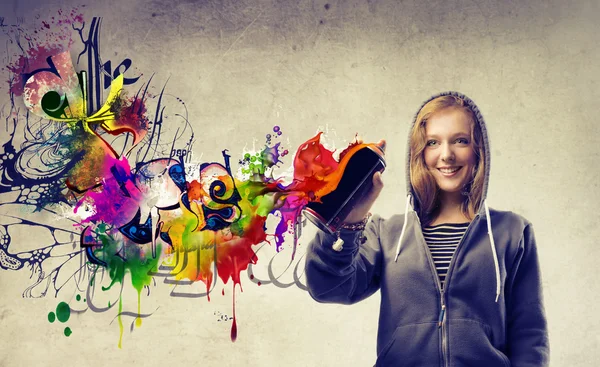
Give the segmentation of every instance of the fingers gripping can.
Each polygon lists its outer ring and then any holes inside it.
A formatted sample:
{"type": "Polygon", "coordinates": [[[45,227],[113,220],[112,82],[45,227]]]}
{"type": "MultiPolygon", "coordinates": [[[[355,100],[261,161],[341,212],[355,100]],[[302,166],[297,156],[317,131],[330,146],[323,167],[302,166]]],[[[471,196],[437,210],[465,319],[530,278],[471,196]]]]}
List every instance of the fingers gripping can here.
{"type": "Polygon", "coordinates": [[[344,171],[335,190],[326,195],[321,198],[321,202],[310,202],[304,209],[303,214],[313,223],[322,230],[332,234],[336,233],[346,217],[363,196],[369,192],[373,185],[373,176],[375,172],[384,170],[386,165],[383,153],[377,144],[367,144],[362,148],[344,155],[340,161],[339,167],[343,167],[344,171]]]}

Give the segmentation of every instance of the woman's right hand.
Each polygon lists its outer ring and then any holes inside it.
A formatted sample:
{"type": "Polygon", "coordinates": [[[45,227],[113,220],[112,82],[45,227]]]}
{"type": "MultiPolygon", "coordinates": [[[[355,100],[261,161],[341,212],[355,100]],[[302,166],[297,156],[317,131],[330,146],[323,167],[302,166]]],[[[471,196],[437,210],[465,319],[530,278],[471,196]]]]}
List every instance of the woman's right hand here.
{"type": "MultiPolygon", "coordinates": [[[[384,184],[382,178],[382,172],[378,171],[373,176],[373,184],[371,190],[364,196],[360,199],[348,215],[343,222],[349,224],[361,222],[367,215],[383,188],[384,184]]],[[[384,153],[386,144],[385,140],[380,140],[377,144],[384,153]]],[[[362,143],[362,139],[357,138],[357,143],[362,143]]]]}

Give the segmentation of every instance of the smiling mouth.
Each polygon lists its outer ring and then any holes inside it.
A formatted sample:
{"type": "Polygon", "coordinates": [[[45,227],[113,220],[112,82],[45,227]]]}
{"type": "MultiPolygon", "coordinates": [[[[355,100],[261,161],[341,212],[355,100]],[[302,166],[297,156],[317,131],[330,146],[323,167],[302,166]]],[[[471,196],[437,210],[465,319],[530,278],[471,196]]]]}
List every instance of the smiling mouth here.
{"type": "Polygon", "coordinates": [[[438,169],[442,174],[447,175],[452,175],[461,169],[463,167],[455,167],[451,168],[438,168],[438,169]]]}

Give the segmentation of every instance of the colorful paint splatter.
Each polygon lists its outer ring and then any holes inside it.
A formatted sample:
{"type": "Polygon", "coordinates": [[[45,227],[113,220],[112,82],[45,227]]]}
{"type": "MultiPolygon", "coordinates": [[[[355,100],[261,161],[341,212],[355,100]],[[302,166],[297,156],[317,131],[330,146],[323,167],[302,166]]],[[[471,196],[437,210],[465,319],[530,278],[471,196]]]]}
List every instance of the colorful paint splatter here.
{"type": "MultiPolygon", "coordinates": [[[[289,182],[274,175],[290,152],[281,146],[282,129],[277,125],[267,134],[264,149],[249,152],[234,161],[240,167],[235,173],[227,150],[223,149],[221,162],[192,162],[194,136],[185,111],[175,114],[181,119],[165,128],[167,103],[164,86],[158,96],[148,93],[152,78],[144,82],[132,69],[132,61],[128,58],[116,63],[101,57],[97,40],[101,25],[100,17],[86,23],[77,8],[69,13],[61,12],[49,21],[42,21],[32,37],[17,25],[4,29],[18,47],[14,55],[7,55],[6,66],[10,72],[10,111],[3,111],[7,132],[0,156],[0,267],[5,270],[29,269],[35,282],[24,291],[25,297],[43,297],[50,291],[54,296],[70,291],[84,308],[61,302],[47,316],[49,322],[66,323],[73,312],[106,312],[116,306],[121,348],[125,318],[133,318],[131,329],[151,314],[141,313],[141,295],[160,279],[204,283],[205,292],[195,295],[209,298],[219,279],[225,284],[232,284],[234,298],[244,271],[254,280],[251,269],[259,260],[256,250],[265,245],[281,250],[286,232],[293,235],[290,257],[294,257],[301,226],[301,209],[311,201],[316,201],[336,188],[339,172],[334,153],[321,145],[319,133],[297,148],[292,158],[293,176],[289,182]],[[10,235],[22,227],[51,239],[48,245],[34,250],[18,251],[10,235]],[[124,310],[123,287],[133,287],[137,293],[137,312],[124,310]],[[109,295],[108,305],[99,303],[98,294],[109,295]],[[268,229],[268,217],[277,219],[275,229],[268,229]],[[176,128],[177,134],[170,136],[168,130],[176,128]]],[[[237,331],[234,299],[231,320],[231,339],[235,342],[237,331]]],[[[71,326],[64,326],[64,336],[72,335],[71,326]]],[[[354,144],[347,149],[357,149],[363,146],[354,144]]],[[[195,296],[172,292],[174,296],[195,296]]],[[[299,288],[305,286],[296,277],[299,288]]],[[[186,104],[178,101],[178,109],[186,104]]]]}

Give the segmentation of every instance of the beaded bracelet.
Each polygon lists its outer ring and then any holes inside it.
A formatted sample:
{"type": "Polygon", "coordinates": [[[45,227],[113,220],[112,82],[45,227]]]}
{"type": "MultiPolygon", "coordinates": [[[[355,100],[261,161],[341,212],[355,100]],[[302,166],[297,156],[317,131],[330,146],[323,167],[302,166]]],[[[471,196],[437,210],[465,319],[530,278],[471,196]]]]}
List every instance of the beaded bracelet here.
{"type": "Polygon", "coordinates": [[[369,211],[362,221],[356,223],[352,223],[348,224],[346,223],[341,225],[340,228],[343,229],[353,231],[360,231],[364,230],[368,221],[372,215],[369,211]]]}
{"type": "Polygon", "coordinates": [[[372,214],[369,212],[361,222],[349,224],[342,224],[336,232],[337,239],[332,246],[333,250],[338,252],[342,251],[344,242],[340,236],[341,230],[360,231],[361,233],[360,244],[364,243],[366,240],[366,236],[362,235],[362,231],[366,228],[366,225],[372,214]]]}

